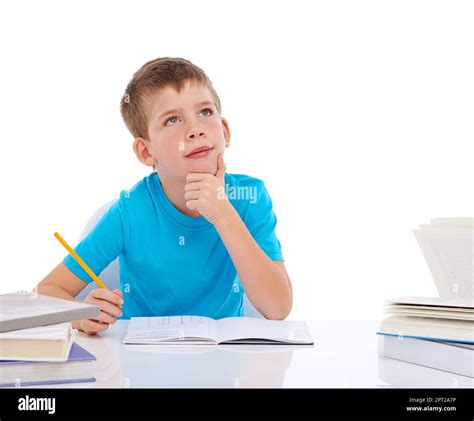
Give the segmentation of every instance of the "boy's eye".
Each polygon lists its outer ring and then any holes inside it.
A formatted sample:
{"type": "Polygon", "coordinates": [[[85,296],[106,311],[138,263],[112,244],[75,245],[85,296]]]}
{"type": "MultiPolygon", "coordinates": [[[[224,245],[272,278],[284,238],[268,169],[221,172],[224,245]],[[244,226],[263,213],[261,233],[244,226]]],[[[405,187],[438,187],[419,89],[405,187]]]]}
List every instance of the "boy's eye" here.
{"type": "MultiPolygon", "coordinates": [[[[168,123],[172,124],[171,125],[175,124],[178,118],[177,116],[172,116],[165,121],[165,126],[166,126],[170,125],[168,123]]],[[[208,108],[206,108],[200,111],[200,113],[206,112],[205,116],[211,116],[213,113],[212,109],[208,108]]]]}
{"type": "Polygon", "coordinates": [[[208,115],[208,116],[212,115],[212,110],[210,108],[206,108],[200,111],[202,112],[206,111],[210,113],[206,115],[208,115]]]}
{"type": "Polygon", "coordinates": [[[173,121],[177,119],[177,117],[175,116],[171,116],[173,117],[168,118],[165,123],[165,125],[168,125],[168,122],[171,122],[173,125],[174,123],[173,121]]]}

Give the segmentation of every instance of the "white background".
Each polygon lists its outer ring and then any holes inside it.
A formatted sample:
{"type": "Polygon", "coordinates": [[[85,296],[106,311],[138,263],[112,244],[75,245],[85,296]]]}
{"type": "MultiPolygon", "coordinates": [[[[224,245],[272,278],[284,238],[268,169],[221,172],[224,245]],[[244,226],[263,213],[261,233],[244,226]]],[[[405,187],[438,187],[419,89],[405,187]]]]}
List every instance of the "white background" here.
{"type": "Polygon", "coordinates": [[[225,154],[228,172],[248,174],[266,181],[278,220],[277,231],[294,288],[294,306],[290,318],[380,318],[385,297],[437,294],[432,278],[411,230],[437,216],[473,216],[474,68],[474,3],[466,1],[184,1],[131,1],[123,2],[3,1],[0,6],[0,136],[1,206],[0,211],[1,293],[33,288],[66,254],[52,233],[58,231],[74,245],[86,221],[97,208],[150,173],[132,154],[132,139],[119,115],[119,100],[131,76],[145,61],[161,56],[186,57],[205,70],[219,94],[232,131],[232,144],[225,154]]]}

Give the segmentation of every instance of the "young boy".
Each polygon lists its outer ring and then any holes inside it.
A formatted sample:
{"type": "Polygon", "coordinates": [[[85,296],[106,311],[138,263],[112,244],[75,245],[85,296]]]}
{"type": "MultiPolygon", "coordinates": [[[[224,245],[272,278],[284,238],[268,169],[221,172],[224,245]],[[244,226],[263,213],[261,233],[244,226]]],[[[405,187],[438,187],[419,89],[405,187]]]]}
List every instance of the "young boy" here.
{"type": "MultiPolygon", "coordinates": [[[[99,289],[92,290],[84,301],[101,306],[101,313],[97,319],[76,321],[73,326],[90,334],[103,331],[119,317],[171,315],[200,315],[217,318],[243,315],[243,290],[257,310],[269,319],[284,319],[292,308],[292,286],[284,265],[280,244],[275,233],[276,217],[272,209],[272,201],[262,181],[245,175],[225,173],[224,151],[230,144],[229,123],[222,117],[219,97],[203,70],[185,59],[164,57],[148,62],[137,71],[128,85],[121,102],[121,112],[126,125],[134,138],[134,151],[139,161],[155,170],[128,191],[124,191],[86,238],[74,249],[97,275],[119,255],[120,290],[110,291],[99,289]]],[[[69,254],[37,287],[38,293],[72,299],[92,280],[69,254]]]]}

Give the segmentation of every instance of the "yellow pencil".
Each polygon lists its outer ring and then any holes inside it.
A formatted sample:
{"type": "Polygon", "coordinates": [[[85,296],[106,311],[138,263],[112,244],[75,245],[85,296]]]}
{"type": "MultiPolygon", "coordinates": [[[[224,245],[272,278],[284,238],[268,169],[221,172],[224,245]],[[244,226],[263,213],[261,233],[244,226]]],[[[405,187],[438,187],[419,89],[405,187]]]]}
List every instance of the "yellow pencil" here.
{"type": "Polygon", "coordinates": [[[77,262],[88,274],[101,288],[108,290],[107,286],[100,280],[88,266],[79,256],[69,245],[60,235],[59,233],[55,232],[54,235],[58,240],[67,250],[77,262]]]}

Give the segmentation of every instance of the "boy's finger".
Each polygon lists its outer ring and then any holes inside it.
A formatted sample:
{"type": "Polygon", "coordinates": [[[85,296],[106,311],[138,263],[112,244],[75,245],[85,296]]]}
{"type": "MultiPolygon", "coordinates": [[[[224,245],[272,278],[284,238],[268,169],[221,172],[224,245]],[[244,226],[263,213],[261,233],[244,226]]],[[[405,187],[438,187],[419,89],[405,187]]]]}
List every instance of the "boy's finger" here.
{"type": "Polygon", "coordinates": [[[223,153],[221,153],[218,155],[217,166],[217,170],[215,176],[215,177],[220,178],[224,178],[226,167],[223,157],[223,153]]]}
{"type": "Polygon", "coordinates": [[[184,197],[186,201],[198,199],[199,198],[201,193],[197,190],[195,191],[189,191],[185,193],[184,197]]]}
{"type": "Polygon", "coordinates": [[[186,201],[186,207],[191,210],[197,210],[198,202],[198,200],[188,200],[190,201],[186,201]]]}
{"type": "Polygon", "coordinates": [[[91,295],[95,298],[101,299],[107,301],[108,301],[119,306],[123,304],[123,300],[120,296],[113,292],[108,290],[102,289],[95,289],[91,291],[91,295]]]}
{"type": "Polygon", "coordinates": [[[105,300],[101,300],[97,299],[95,302],[101,309],[101,311],[105,312],[115,317],[119,317],[123,314],[121,308],[105,300]]]}
{"type": "Polygon", "coordinates": [[[101,311],[98,317],[94,319],[91,320],[93,320],[104,323],[113,324],[116,322],[116,318],[107,313],[103,311],[101,311]]]}
{"type": "Polygon", "coordinates": [[[186,184],[185,185],[185,191],[189,191],[202,189],[204,184],[202,181],[198,181],[200,182],[189,182],[186,184]]]}
{"type": "Polygon", "coordinates": [[[109,325],[106,323],[100,323],[95,321],[91,319],[84,321],[83,326],[85,332],[88,333],[105,331],[108,327],[109,325]]]}

